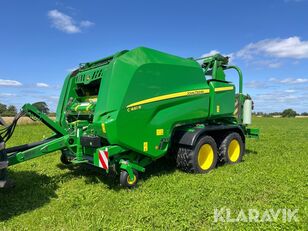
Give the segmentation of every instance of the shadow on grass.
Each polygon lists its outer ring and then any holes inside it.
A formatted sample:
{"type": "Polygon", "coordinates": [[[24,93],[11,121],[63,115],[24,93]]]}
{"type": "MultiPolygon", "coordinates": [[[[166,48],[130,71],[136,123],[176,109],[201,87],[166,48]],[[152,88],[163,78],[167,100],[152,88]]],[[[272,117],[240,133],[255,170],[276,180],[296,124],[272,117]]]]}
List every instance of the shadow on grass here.
{"type": "MultiPolygon", "coordinates": [[[[47,204],[51,199],[57,197],[56,192],[58,188],[58,183],[61,181],[68,181],[75,177],[84,177],[87,184],[105,184],[110,189],[116,191],[123,190],[119,183],[119,176],[111,173],[107,174],[101,169],[87,164],[75,165],[68,165],[58,164],[57,167],[61,169],[69,169],[70,171],[60,175],[52,177],[49,177],[43,174],[39,174],[33,171],[17,171],[19,172],[10,171],[9,174],[10,178],[15,182],[16,186],[15,188],[7,189],[0,189],[0,222],[10,219],[12,217],[34,210],[47,204]]],[[[165,158],[162,158],[149,165],[145,173],[140,174],[142,179],[145,180],[153,176],[160,176],[175,171],[175,164],[171,161],[165,158]]]]}
{"type": "Polygon", "coordinates": [[[177,170],[176,165],[176,161],[170,157],[168,156],[158,159],[147,167],[145,172],[143,173],[142,174],[142,179],[145,180],[154,176],[158,176],[167,175],[172,173],[177,170]]]}
{"type": "Polygon", "coordinates": [[[10,170],[9,175],[11,179],[13,179],[16,184],[15,188],[7,189],[0,189],[0,221],[4,221],[10,219],[11,217],[19,215],[30,211],[40,207],[49,202],[51,198],[57,197],[55,192],[58,188],[57,183],[52,178],[42,174],[39,174],[33,171],[25,171],[11,172],[10,170]]]}
{"type": "Polygon", "coordinates": [[[108,188],[117,191],[121,189],[118,178],[115,174],[111,173],[107,173],[102,169],[88,164],[70,165],[65,165],[60,163],[56,166],[62,170],[66,169],[70,170],[70,171],[61,175],[61,179],[68,180],[69,180],[75,177],[81,177],[85,178],[85,182],[88,184],[94,184],[101,183],[105,184],[108,188]]]}
{"type": "MultiPolygon", "coordinates": [[[[86,177],[86,183],[91,184],[102,183],[106,185],[111,190],[118,191],[124,188],[120,186],[119,179],[119,175],[112,172],[106,174],[104,170],[87,164],[73,165],[65,165],[58,163],[57,167],[61,169],[67,169],[71,170],[60,177],[68,180],[74,177],[86,177]]],[[[176,169],[175,161],[166,157],[164,157],[152,163],[146,167],[146,171],[143,173],[139,173],[140,179],[145,180],[153,176],[158,176],[173,173],[176,169]]]]}

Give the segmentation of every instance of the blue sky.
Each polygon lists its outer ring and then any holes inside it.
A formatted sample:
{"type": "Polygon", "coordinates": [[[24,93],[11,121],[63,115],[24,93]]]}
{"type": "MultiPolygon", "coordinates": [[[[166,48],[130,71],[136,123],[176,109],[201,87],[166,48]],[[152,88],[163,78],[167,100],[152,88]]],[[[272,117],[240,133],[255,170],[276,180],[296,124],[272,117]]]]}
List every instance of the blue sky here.
{"type": "MultiPolygon", "coordinates": [[[[217,52],[231,56],[232,63],[241,67],[244,75],[244,91],[254,97],[256,111],[280,111],[286,108],[292,108],[299,112],[308,111],[308,0],[271,0],[245,1],[233,0],[199,1],[195,0],[187,1],[140,1],[39,1],[26,1],[2,0],[0,8],[0,103],[13,104],[19,107],[28,102],[45,101],[55,110],[63,81],[68,72],[82,62],[91,61],[107,56],[121,50],[145,46],[185,57],[196,57],[217,52]]],[[[230,73],[230,79],[236,81],[234,73],[230,73]]]]}

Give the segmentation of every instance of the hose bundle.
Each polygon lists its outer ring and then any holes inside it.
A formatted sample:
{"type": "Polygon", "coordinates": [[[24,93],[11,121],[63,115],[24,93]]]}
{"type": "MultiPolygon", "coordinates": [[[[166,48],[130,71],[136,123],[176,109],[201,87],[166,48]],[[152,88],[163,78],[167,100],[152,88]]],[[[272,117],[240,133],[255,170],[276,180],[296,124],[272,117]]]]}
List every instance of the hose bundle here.
{"type": "Polygon", "coordinates": [[[12,135],[14,131],[16,126],[19,119],[26,114],[24,111],[20,111],[22,112],[17,113],[12,122],[10,125],[6,126],[5,125],[1,128],[0,129],[0,136],[2,141],[7,142],[9,140],[12,135]]]}

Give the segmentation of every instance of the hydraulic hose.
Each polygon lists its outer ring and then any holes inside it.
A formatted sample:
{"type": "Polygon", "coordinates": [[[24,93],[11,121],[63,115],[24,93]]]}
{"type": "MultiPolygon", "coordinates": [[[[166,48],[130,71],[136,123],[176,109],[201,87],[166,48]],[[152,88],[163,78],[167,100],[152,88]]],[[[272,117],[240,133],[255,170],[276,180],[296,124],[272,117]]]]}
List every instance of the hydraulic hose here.
{"type": "Polygon", "coordinates": [[[1,140],[2,138],[4,142],[7,142],[11,137],[14,131],[18,121],[21,117],[25,115],[25,113],[26,112],[22,111],[18,113],[17,113],[12,122],[9,126],[5,126],[5,125],[1,128],[0,129],[0,134],[1,140]]]}

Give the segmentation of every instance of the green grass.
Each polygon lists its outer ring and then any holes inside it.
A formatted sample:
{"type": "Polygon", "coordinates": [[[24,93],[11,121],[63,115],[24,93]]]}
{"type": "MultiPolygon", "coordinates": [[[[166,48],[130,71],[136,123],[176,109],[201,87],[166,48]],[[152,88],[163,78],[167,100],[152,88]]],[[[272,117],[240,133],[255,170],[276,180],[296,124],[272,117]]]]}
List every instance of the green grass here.
{"type": "MultiPolygon", "coordinates": [[[[186,174],[176,169],[173,164],[164,160],[158,161],[148,168],[139,182],[138,187],[132,190],[123,189],[118,186],[118,178],[107,177],[98,170],[82,166],[66,167],[59,163],[59,153],[55,153],[14,166],[10,167],[10,175],[17,185],[13,190],[0,192],[0,229],[9,230],[21,230],[25,229],[34,230],[96,230],[100,229],[109,230],[134,230],[157,229],[174,230],[245,229],[249,230],[262,229],[268,230],[275,229],[308,230],[308,165],[308,119],[256,118],[253,125],[261,129],[261,137],[259,141],[253,140],[247,140],[247,152],[242,163],[234,166],[227,165],[219,167],[208,174],[202,175],[186,174]],[[234,213],[251,208],[257,209],[261,212],[271,208],[275,209],[282,208],[299,209],[298,216],[299,222],[284,223],[279,218],[277,222],[267,223],[213,223],[213,216],[214,208],[229,207],[234,213]]],[[[48,130],[41,126],[26,125],[18,127],[9,145],[19,144],[41,139],[44,134],[48,135],[48,130]]]]}

